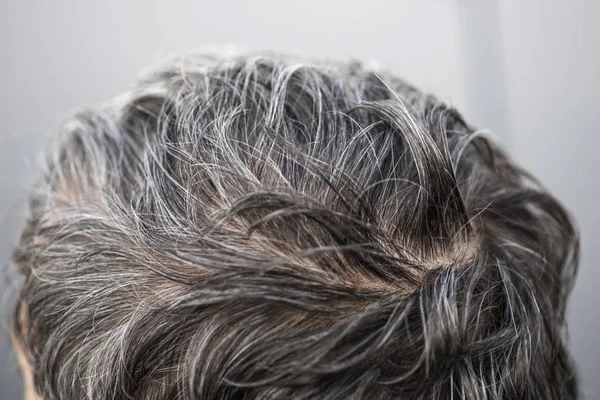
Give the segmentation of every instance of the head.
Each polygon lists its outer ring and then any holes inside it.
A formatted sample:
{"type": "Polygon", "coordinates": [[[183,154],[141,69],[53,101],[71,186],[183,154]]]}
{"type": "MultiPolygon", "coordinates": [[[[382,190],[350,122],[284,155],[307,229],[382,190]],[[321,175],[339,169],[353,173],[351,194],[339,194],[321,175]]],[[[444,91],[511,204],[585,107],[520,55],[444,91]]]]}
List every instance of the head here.
{"type": "Polygon", "coordinates": [[[236,55],[200,54],[172,60],[140,79],[129,91],[106,104],[76,113],[61,127],[47,153],[45,168],[31,194],[30,212],[13,257],[25,277],[13,320],[14,339],[34,391],[42,399],[576,399],[576,377],[565,343],[565,305],[577,266],[578,237],[569,214],[533,177],[513,163],[487,133],[474,129],[450,106],[383,71],[372,70],[357,62],[311,62],[281,55],[236,55]]]}

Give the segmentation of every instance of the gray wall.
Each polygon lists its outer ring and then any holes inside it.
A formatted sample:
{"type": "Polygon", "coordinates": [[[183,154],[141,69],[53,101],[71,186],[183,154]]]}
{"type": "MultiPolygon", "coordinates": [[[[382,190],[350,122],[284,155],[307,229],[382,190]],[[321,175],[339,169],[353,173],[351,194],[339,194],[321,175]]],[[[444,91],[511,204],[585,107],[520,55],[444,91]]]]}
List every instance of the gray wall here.
{"type": "Polygon", "coordinates": [[[557,1],[539,0],[535,1],[505,0],[502,8],[504,40],[506,51],[506,76],[510,122],[510,141],[517,159],[540,178],[577,216],[582,233],[582,259],[580,271],[568,314],[572,350],[576,358],[583,380],[583,389],[589,399],[600,399],[600,291],[598,285],[600,281],[600,212],[598,206],[600,202],[600,136],[598,130],[600,123],[600,52],[600,26],[597,19],[600,14],[600,1],[557,1]]]}
{"type": "MultiPolygon", "coordinates": [[[[253,49],[270,49],[316,57],[356,57],[374,59],[413,82],[453,102],[476,125],[491,128],[523,164],[537,173],[578,216],[584,235],[583,265],[570,310],[572,348],[580,367],[584,390],[590,399],[600,398],[600,383],[595,370],[600,361],[600,340],[595,339],[600,323],[600,304],[594,282],[600,275],[593,262],[599,255],[595,244],[600,236],[600,214],[592,205],[600,194],[599,163],[594,157],[600,142],[592,130],[598,123],[599,87],[596,75],[600,61],[597,51],[600,28],[591,24],[600,10],[595,1],[565,1],[420,0],[404,1],[364,0],[287,2],[275,0],[243,1],[152,1],[4,0],[0,6],[0,144],[0,260],[6,260],[23,215],[24,193],[31,176],[34,155],[42,147],[45,135],[74,107],[97,103],[122,91],[139,70],[169,54],[207,44],[234,44],[253,49]]],[[[8,340],[0,337],[0,399],[18,399],[21,384],[7,352],[8,340]]],[[[5,299],[15,292],[0,284],[5,299]]]]}

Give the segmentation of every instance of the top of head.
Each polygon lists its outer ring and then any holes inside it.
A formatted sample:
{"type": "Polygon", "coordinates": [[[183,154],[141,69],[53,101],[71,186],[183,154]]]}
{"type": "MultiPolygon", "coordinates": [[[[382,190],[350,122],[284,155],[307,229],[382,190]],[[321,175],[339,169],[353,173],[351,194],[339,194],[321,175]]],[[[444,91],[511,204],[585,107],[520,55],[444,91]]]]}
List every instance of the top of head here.
{"type": "Polygon", "coordinates": [[[372,71],[358,62],[316,63],[278,55],[241,54],[225,56],[201,54],[173,60],[144,77],[125,94],[103,106],[80,111],[65,123],[48,154],[47,168],[32,196],[30,217],[14,256],[27,275],[22,295],[32,325],[20,333],[34,356],[38,389],[48,398],[143,398],[405,398],[442,398],[453,393],[507,396],[563,399],[576,392],[561,339],[565,297],[576,267],[577,237],[567,212],[484,135],[470,127],[454,109],[384,71],[372,71]],[[571,377],[555,388],[545,382],[551,374],[571,377]],[[540,352],[536,345],[553,347],[553,352],[540,352]],[[534,367],[517,369],[525,359],[534,367]],[[537,335],[535,347],[526,335],[537,335]]]}

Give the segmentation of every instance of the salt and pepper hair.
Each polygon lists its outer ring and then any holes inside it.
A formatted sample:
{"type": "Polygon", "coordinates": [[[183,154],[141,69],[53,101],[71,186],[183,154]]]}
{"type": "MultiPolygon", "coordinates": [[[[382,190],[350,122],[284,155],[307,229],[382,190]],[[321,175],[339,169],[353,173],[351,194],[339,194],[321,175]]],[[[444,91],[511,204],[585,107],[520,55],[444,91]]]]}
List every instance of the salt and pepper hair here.
{"type": "Polygon", "coordinates": [[[578,234],[568,213],[534,178],[514,164],[484,132],[473,129],[453,108],[383,71],[375,71],[358,62],[314,62],[273,54],[198,54],[176,59],[145,75],[128,92],[105,105],[76,113],[61,129],[55,144],[48,151],[47,168],[31,196],[30,215],[13,256],[25,277],[14,321],[17,334],[31,361],[38,393],[46,400],[97,399],[576,399],[578,393],[573,366],[565,344],[565,305],[578,263],[578,234]]]}

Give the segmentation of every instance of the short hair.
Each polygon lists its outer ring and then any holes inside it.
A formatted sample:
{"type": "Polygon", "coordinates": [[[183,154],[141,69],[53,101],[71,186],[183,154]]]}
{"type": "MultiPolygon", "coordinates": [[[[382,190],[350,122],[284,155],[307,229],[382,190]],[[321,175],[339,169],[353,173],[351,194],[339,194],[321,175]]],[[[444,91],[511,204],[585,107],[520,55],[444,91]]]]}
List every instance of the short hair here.
{"type": "Polygon", "coordinates": [[[13,257],[25,276],[13,322],[19,339],[31,360],[37,391],[46,399],[575,399],[578,394],[576,375],[566,344],[565,305],[578,264],[578,234],[570,214],[533,177],[513,163],[487,132],[474,129],[449,105],[386,72],[355,61],[310,61],[285,55],[244,53],[221,55],[217,52],[188,55],[174,59],[146,74],[124,94],[106,104],[78,112],[67,121],[47,153],[47,165],[31,195],[29,216],[13,257]]]}

